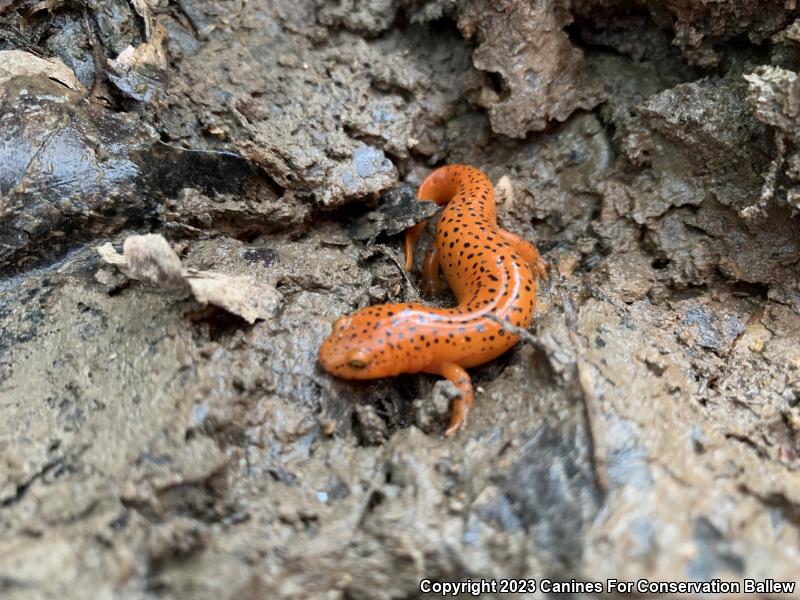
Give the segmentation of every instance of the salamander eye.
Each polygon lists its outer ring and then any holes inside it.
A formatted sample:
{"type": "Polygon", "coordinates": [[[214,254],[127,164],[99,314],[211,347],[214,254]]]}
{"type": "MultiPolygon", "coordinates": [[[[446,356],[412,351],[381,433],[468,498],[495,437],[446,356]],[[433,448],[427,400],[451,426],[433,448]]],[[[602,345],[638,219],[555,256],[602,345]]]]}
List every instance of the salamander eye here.
{"type": "Polygon", "coordinates": [[[346,358],[348,366],[355,369],[363,369],[369,364],[369,354],[363,350],[357,349],[347,352],[346,358]]]}

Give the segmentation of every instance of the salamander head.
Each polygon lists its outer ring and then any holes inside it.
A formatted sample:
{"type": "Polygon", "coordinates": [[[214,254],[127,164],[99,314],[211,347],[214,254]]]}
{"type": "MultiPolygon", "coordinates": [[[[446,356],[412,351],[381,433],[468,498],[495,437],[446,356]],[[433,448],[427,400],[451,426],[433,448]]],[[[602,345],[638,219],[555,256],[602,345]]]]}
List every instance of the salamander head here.
{"type": "Polygon", "coordinates": [[[387,353],[388,348],[382,337],[388,322],[377,328],[376,324],[383,316],[374,308],[367,308],[348,316],[340,317],[334,324],[332,333],[323,343],[320,349],[319,358],[321,364],[328,372],[336,376],[349,379],[371,379],[395,375],[403,371],[402,366],[389,359],[387,353]]]}

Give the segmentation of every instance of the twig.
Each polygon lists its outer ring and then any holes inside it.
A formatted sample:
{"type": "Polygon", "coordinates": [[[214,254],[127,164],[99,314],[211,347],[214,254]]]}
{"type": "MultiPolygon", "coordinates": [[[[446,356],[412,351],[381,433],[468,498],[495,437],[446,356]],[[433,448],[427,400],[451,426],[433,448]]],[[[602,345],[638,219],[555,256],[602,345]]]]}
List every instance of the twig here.
{"type": "Polygon", "coordinates": [[[510,331],[525,341],[530,343],[534,343],[538,340],[530,332],[513,324],[505,319],[500,318],[493,314],[487,312],[486,317],[510,331]]]}
{"type": "Polygon", "coordinates": [[[413,283],[404,266],[397,259],[392,252],[380,245],[371,246],[389,258],[397,266],[405,281],[410,291],[410,299],[416,302],[419,302],[421,298],[419,292],[413,283]]]}
{"type": "Polygon", "coordinates": [[[44,58],[48,55],[38,46],[24,35],[16,26],[3,16],[0,16],[0,21],[6,28],[5,33],[0,29],[0,37],[9,38],[14,42],[24,47],[29,52],[34,54],[39,57],[44,58]]]}
{"type": "Polygon", "coordinates": [[[561,296],[568,333],[575,352],[578,380],[582,394],[591,440],[592,456],[599,487],[605,492],[609,489],[609,478],[607,470],[608,459],[598,445],[599,431],[598,415],[600,414],[599,403],[591,384],[591,375],[589,371],[588,364],[584,356],[584,351],[578,335],[578,315],[572,300],[566,291],[562,291],[561,296]]]}

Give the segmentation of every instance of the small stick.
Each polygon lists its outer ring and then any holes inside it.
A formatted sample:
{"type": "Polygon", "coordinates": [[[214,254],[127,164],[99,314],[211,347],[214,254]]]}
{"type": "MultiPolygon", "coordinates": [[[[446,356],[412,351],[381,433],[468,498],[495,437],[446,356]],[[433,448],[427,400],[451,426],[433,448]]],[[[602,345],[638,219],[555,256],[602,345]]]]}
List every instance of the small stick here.
{"type": "Polygon", "coordinates": [[[502,326],[504,328],[510,331],[522,339],[527,342],[534,343],[536,342],[536,338],[529,332],[525,329],[516,326],[508,321],[490,313],[485,316],[491,320],[502,326]]]}
{"type": "Polygon", "coordinates": [[[598,485],[604,492],[610,488],[610,478],[608,472],[608,458],[604,449],[598,442],[601,438],[600,423],[601,415],[600,402],[593,389],[589,364],[585,357],[584,347],[579,338],[578,329],[578,312],[570,296],[564,291],[561,295],[568,334],[575,353],[578,382],[580,388],[591,439],[593,461],[598,485]]]}
{"type": "Polygon", "coordinates": [[[404,267],[398,260],[392,252],[380,245],[375,245],[373,248],[388,257],[398,268],[406,282],[410,292],[411,300],[419,302],[420,298],[420,295],[409,276],[408,272],[406,272],[404,267]]]}

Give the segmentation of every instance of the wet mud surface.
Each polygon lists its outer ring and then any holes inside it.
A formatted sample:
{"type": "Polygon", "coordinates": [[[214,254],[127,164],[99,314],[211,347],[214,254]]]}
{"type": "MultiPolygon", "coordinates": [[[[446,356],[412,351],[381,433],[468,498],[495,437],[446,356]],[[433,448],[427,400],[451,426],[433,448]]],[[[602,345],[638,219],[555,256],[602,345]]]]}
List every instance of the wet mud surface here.
{"type": "Polygon", "coordinates": [[[420,579],[503,578],[700,580],[752,578],[797,581],[800,570],[800,118],[800,15],[791,2],[511,1],[326,0],[117,2],[82,5],[0,1],[0,493],[0,594],[4,598],[157,598],[415,598],[420,579]],[[414,188],[430,168],[450,161],[473,164],[514,189],[499,205],[500,225],[537,244],[552,267],[529,340],[473,373],[477,400],[467,428],[452,440],[442,437],[453,389],[424,374],[362,383],[333,380],[317,365],[317,352],[335,317],[372,303],[418,299],[418,271],[405,275],[399,232],[433,207],[410,207],[414,188]],[[160,233],[169,241],[175,285],[163,285],[164,271],[143,282],[109,260],[132,234],[160,233]],[[224,301],[194,286],[201,275],[225,278],[224,301]]]}

